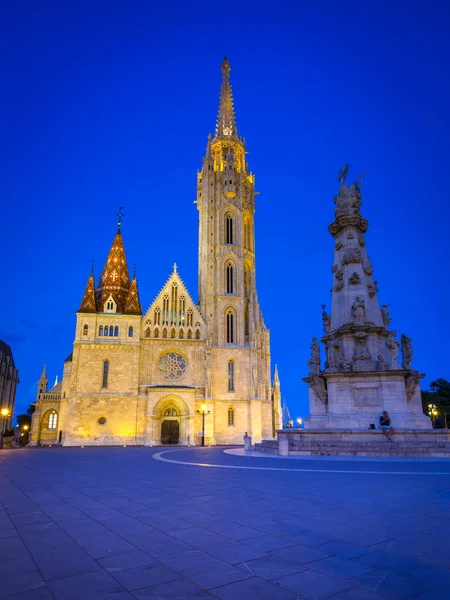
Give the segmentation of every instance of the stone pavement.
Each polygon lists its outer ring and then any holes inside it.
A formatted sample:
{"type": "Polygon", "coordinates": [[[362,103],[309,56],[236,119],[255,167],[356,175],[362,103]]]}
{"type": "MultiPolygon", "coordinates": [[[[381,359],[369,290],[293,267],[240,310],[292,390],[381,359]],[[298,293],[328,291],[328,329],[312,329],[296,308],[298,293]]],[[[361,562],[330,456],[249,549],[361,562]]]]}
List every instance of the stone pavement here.
{"type": "Polygon", "coordinates": [[[221,448],[208,449],[130,448],[43,448],[0,451],[0,598],[23,600],[148,599],[297,600],[368,600],[417,598],[423,600],[443,600],[450,597],[450,461],[318,459],[288,460],[225,454],[221,448]],[[162,452],[162,459],[221,466],[199,466],[152,459],[162,452]]]}

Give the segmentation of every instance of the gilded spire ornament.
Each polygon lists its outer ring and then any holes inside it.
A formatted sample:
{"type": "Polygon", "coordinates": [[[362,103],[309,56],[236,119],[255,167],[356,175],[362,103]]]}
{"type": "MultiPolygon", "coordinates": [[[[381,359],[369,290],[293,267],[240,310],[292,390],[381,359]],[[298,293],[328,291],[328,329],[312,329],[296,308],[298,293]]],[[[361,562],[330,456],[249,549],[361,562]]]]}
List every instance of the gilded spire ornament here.
{"type": "Polygon", "coordinates": [[[230,73],[231,69],[227,58],[225,57],[221,65],[222,75],[222,81],[220,99],[219,109],[216,127],[216,138],[221,137],[229,139],[237,139],[237,128],[235,118],[232,92],[229,73],[230,73]]]}

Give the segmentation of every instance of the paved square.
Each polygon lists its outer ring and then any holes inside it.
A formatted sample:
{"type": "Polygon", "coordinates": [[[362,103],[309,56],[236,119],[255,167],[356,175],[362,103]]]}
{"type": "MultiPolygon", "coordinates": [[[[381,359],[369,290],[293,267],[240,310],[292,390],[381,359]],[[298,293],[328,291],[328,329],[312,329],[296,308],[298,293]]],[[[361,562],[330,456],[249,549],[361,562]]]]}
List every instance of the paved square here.
{"type": "Polygon", "coordinates": [[[400,599],[443,600],[450,595],[450,462],[443,460],[335,459],[251,457],[226,454],[222,448],[43,448],[0,451],[0,598],[23,600],[137,599],[180,600],[216,598],[236,600],[245,599],[353,600],[400,599]]]}

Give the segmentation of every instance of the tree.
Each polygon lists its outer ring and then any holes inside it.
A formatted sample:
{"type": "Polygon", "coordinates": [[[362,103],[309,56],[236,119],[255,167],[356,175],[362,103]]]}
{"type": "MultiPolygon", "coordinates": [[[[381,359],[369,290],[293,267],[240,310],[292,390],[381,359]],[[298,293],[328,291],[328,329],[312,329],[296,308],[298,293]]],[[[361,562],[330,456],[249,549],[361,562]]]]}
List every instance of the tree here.
{"type": "Polygon", "coordinates": [[[25,424],[29,426],[27,427],[31,427],[31,417],[27,414],[21,414],[16,417],[17,425],[21,430],[25,424]]]}
{"type": "Polygon", "coordinates": [[[444,413],[450,413],[450,382],[442,378],[440,378],[430,383],[430,390],[422,391],[422,404],[424,413],[428,415],[429,411],[428,406],[431,404],[436,406],[440,415],[444,417],[444,413]]]}

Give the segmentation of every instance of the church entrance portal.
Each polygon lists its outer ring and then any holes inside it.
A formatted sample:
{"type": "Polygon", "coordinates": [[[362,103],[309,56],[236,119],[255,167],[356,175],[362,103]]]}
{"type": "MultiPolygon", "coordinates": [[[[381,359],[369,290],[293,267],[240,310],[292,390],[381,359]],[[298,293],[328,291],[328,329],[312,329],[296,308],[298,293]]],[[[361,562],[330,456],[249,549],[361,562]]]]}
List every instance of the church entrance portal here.
{"type": "Polygon", "coordinates": [[[176,420],[163,420],[161,427],[161,444],[179,444],[179,422],[176,420]]]}

